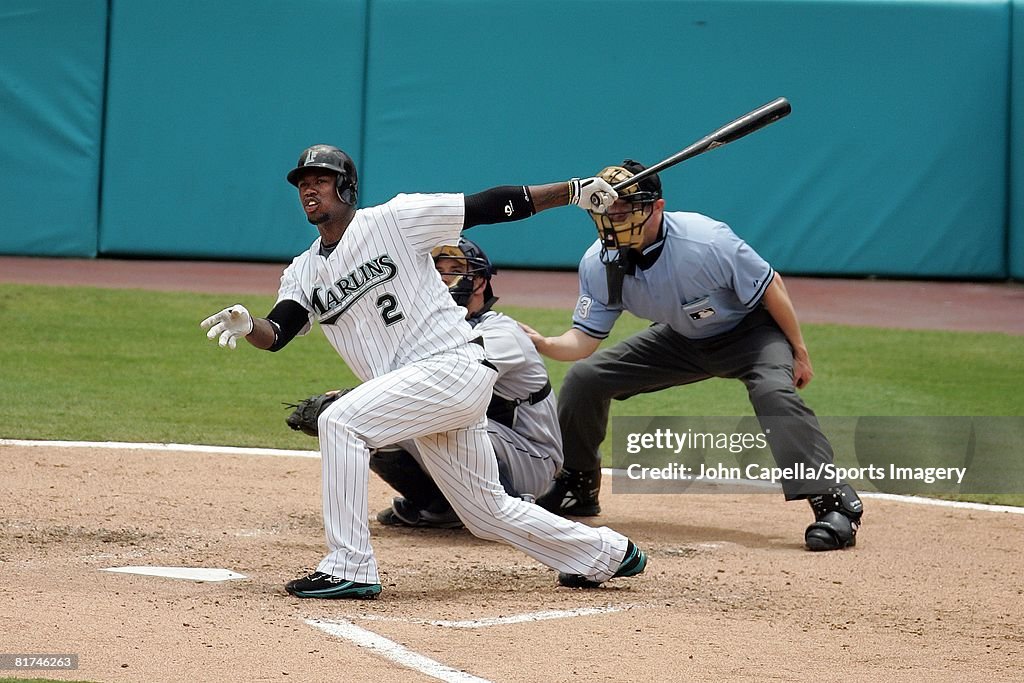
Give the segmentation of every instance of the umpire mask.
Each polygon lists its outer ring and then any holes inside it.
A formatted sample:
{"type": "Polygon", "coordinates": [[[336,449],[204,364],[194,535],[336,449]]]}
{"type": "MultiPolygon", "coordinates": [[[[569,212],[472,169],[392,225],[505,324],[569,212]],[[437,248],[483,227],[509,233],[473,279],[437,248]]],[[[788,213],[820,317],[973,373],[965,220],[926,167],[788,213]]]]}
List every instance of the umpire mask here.
{"type": "MultiPolygon", "coordinates": [[[[661,187],[660,178],[655,174],[620,191],[617,199],[607,213],[588,212],[596,225],[602,246],[601,257],[606,264],[622,258],[628,249],[640,246],[643,241],[643,229],[652,214],[654,203],[661,198],[661,187]]],[[[641,163],[626,159],[621,166],[608,166],[597,175],[613,186],[627,180],[646,168],[641,163]]]]}
{"type": "Polygon", "coordinates": [[[476,285],[477,278],[483,278],[488,282],[483,294],[485,302],[494,299],[489,280],[496,270],[480,247],[468,239],[460,238],[457,246],[443,246],[433,249],[432,254],[435,265],[445,280],[452,297],[459,306],[467,307],[476,285]],[[439,265],[441,260],[450,260],[446,263],[439,265]]]}

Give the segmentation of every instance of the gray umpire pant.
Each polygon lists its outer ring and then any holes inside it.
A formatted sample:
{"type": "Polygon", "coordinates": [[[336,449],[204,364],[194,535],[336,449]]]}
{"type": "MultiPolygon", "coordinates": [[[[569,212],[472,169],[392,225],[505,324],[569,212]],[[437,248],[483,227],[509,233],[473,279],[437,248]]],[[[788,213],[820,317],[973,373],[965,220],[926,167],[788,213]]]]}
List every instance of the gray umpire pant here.
{"type": "MultiPolygon", "coordinates": [[[[697,382],[714,377],[738,379],[745,384],[752,405],[777,465],[785,469],[801,462],[810,467],[833,462],[834,455],[813,411],[803,402],[793,385],[793,352],[785,336],[767,312],[760,306],[731,331],[708,339],[694,340],[683,337],[666,325],[658,323],[616,345],[575,363],[567,374],[558,396],[559,414],[566,469],[588,472],[600,468],[599,446],[605,440],[611,399],[623,400],[635,395],[697,382]]],[[[782,482],[786,500],[798,499],[821,493],[837,482],[789,479],[782,482]]]]}

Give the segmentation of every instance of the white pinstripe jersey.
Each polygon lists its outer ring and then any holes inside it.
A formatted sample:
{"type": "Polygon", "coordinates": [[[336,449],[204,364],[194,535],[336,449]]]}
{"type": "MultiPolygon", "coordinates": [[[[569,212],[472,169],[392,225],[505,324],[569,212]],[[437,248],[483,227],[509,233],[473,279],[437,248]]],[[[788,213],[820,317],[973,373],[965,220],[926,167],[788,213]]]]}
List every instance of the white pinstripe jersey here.
{"type": "Polygon", "coordinates": [[[320,254],[321,239],[316,239],[308,250],[295,258],[282,275],[277,301],[294,300],[308,310],[310,323],[299,334],[306,334],[314,321],[318,321],[327,338],[355,375],[365,381],[445,350],[454,348],[477,336],[465,319],[466,310],[455,304],[435,268],[429,251],[440,244],[456,245],[464,223],[465,204],[463,194],[400,194],[385,204],[358,210],[334,251],[327,258],[320,254]]]}

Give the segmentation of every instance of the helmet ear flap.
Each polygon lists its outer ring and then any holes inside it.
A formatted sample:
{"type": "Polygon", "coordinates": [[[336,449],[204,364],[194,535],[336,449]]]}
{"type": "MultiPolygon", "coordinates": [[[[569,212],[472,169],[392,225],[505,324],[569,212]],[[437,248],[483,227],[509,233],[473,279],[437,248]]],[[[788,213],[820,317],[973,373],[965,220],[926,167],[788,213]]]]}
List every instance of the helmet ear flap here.
{"type": "Polygon", "coordinates": [[[339,199],[343,202],[351,206],[355,206],[357,201],[358,191],[354,165],[346,162],[343,167],[345,172],[337,174],[336,183],[336,189],[339,199]]]}

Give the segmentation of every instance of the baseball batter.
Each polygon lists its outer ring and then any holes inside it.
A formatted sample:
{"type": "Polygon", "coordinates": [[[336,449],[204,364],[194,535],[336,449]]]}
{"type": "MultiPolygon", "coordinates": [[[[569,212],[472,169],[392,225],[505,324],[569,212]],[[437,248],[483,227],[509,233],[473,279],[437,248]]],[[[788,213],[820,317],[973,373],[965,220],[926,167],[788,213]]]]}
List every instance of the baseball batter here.
{"type": "MultiPolygon", "coordinates": [[[[495,366],[498,376],[487,412],[487,429],[497,460],[500,483],[508,494],[533,500],[549,488],[563,461],[561,435],[558,421],[556,400],[544,362],[519,324],[507,315],[491,310],[497,299],[491,285],[491,279],[496,270],[482,249],[472,241],[462,238],[456,246],[441,246],[432,251],[435,265],[456,303],[465,308],[467,321],[483,338],[488,361],[495,366]]],[[[422,466],[422,459],[414,442],[403,442],[400,447],[377,450],[370,458],[370,469],[403,495],[394,499],[392,506],[378,513],[377,520],[385,524],[424,527],[452,528],[462,526],[461,521],[422,466]]]]}
{"type": "Polygon", "coordinates": [[[432,263],[431,252],[437,245],[456,245],[463,227],[523,219],[538,211],[572,203],[602,212],[613,202],[616,194],[604,180],[593,178],[536,186],[498,187],[476,194],[401,194],[379,206],[357,209],[358,176],[352,159],[337,147],[316,145],[304,151],[286,179],[295,186],[307,219],[320,233],[308,250],[295,258],[282,275],[277,302],[266,318],[253,318],[241,304],[226,308],[200,323],[223,347],[234,348],[239,336],[260,349],[277,351],[317,322],[333,346],[362,383],[321,413],[318,424],[322,467],[322,501],[328,552],[314,572],[286,584],[287,592],[302,598],[374,598],[381,590],[376,559],[370,543],[367,494],[370,450],[414,439],[427,471],[470,531],[477,536],[510,544],[558,571],[561,585],[593,587],[612,577],[636,575],[645,569],[648,557],[626,537],[606,527],[594,528],[565,520],[533,504],[508,495],[499,484],[496,458],[486,430],[486,412],[498,374],[487,360],[480,334],[465,321],[464,309],[456,305],[432,263]]]}
{"type": "MultiPolygon", "coordinates": [[[[565,465],[551,490],[536,502],[563,515],[591,516],[599,514],[600,464],[599,446],[605,438],[611,401],[716,377],[742,380],[778,466],[787,469],[800,462],[811,468],[833,461],[833,452],[814,415],[796,392],[813,379],[813,369],[790,298],[779,274],[725,224],[697,213],[666,212],[660,179],[655,175],[627,187],[606,212],[591,212],[601,238],[584,254],[579,267],[580,294],[570,330],[555,338],[529,331],[540,352],[559,360],[578,360],[566,376],[559,397],[559,416],[563,434],[565,465]],[[656,324],[610,348],[592,356],[624,309],[656,324]]],[[[816,520],[805,530],[805,543],[810,550],[831,550],[854,546],[863,503],[849,485],[838,481],[789,481],[782,482],[786,500],[809,499],[816,520]]],[[[608,167],[598,174],[612,184],[622,183],[645,168],[628,159],[620,167],[608,167]]]]}

